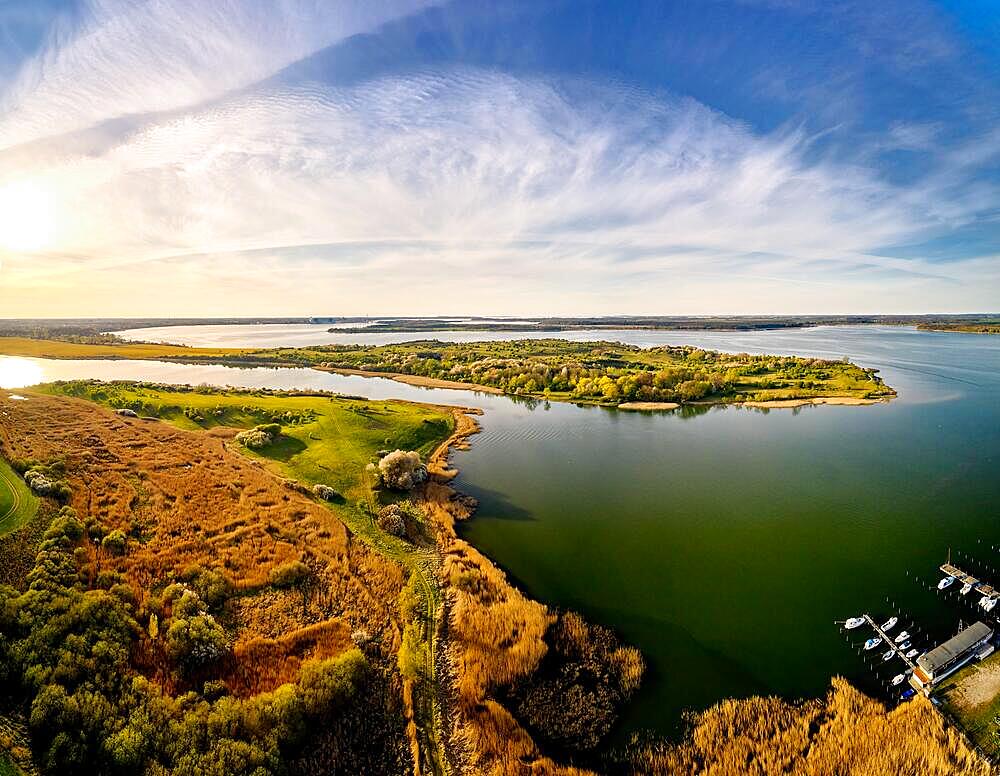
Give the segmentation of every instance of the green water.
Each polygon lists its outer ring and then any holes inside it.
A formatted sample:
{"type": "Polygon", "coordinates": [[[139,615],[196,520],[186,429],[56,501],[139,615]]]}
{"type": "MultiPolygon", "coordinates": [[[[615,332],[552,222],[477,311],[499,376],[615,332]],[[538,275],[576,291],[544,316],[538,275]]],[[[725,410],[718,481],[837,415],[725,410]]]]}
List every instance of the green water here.
{"type": "Polygon", "coordinates": [[[684,708],[702,708],[723,697],[775,692],[792,698],[821,694],[834,673],[845,674],[873,692],[900,667],[894,662],[874,673],[862,663],[833,622],[866,610],[879,617],[899,609],[922,630],[914,645],[923,649],[954,632],[960,618],[975,620],[974,601],[936,593],[937,569],[950,547],[970,554],[984,574],[1000,566],[1000,338],[887,329],[831,329],[761,334],[671,334],[674,339],[725,349],[850,356],[864,365],[881,368],[901,397],[890,404],[868,407],[822,407],[763,412],[728,408],[693,416],[679,414],[641,415],[553,404],[532,409],[511,405],[486,413],[486,432],[454,460],[462,472],[457,486],[479,497],[481,508],[462,534],[510,572],[536,599],[578,610],[614,628],[644,651],[651,673],[625,725],[674,731],[684,708]]]}
{"type": "MultiPolygon", "coordinates": [[[[619,339],[643,345],[686,343],[725,350],[850,358],[878,369],[901,396],[888,405],[761,411],[721,408],[699,413],[638,414],[560,404],[527,404],[499,396],[417,388],[388,380],[340,376],[306,369],[240,369],[145,362],[53,361],[0,358],[0,387],[13,388],[44,380],[90,377],[281,388],[317,388],[364,395],[482,406],[484,431],[453,462],[462,470],[456,486],[480,498],[480,511],[461,531],[540,601],[577,610],[614,628],[644,652],[650,673],[619,734],[641,726],[675,732],[684,709],[704,707],[724,697],[776,692],[790,698],[820,695],[833,674],[843,674],[875,693],[902,666],[894,660],[872,672],[833,622],[866,611],[880,617],[899,610],[919,649],[926,648],[977,618],[974,596],[960,598],[955,586],[939,595],[937,568],[948,552],[997,585],[1000,573],[1000,337],[923,332],[911,328],[823,327],[791,332],[570,332],[567,339],[619,339]]],[[[272,326],[259,346],[278,345],[299,334],[272,326]]],[[[449,332],[441,339],[483,339],[486,333],[449,332]]],[[[240,327],[189,336],[240,337],[240,327]]]]}

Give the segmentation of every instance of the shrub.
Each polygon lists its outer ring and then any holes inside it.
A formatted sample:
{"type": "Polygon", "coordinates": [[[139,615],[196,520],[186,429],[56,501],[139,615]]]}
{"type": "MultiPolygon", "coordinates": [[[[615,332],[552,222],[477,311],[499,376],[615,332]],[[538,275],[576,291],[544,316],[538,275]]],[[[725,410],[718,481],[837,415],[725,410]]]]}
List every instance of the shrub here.
{"type": "Polygon", "coordinates": [[[312,492],[316,497],[326,501],[335,501],[341,499],[340,494],[333,488],[323,484],[317,484],[313,487],[312,492]]]}
{"type": "Polygon", "coordinates": [[[107,534],[101,542],[102,549],[112,555],[119,556],[124,555],[127,544],[127,538],[123,532],[116,529],[107,534]]]}
{"type": "Polygon", "coordinates": [[[423,465],[417,452],[396,450],[380,459],[378,467],[382,480],[386,487],[396,490],[410,490],[426,481],[428,476],[427,468],[423,465]]]}
{"type": "Polygon", "coordinates": [[[167,653],[184,668],[193,669],[203,666],[218,659],[226,652],[228,645],[224,630],[210,614],[198,614],[191,617],[174,617],[166,633],[167,653]]]}
{"type": "Polygon", "coordinates": [[[280,565],[273,568],[270,574],[270,583],[276,587],[283,588],[293,587],[300,584],[308,578],[311,573],[310,569],[303,561],[295,560],[280,565]]]}
{"type": "Polygon", "coordinates": [[[72,492],[65,481],[53,478],[51,474],[42,472],[37,469],[28,469],[24,475],[24,479],[29,488],[38,495],[51,497],[59,499],[68,499],[72,492]]]}
{"type": "Polygon", "coordinates": [[[281,426],[276,423],[270,423],[256,426],[252,429],[241,432],[236,435],[236,440],[246,447],[253,449],[260,449],[272,444],[280,434],[281,430],[281,426]]]}
{"type": "Polygon", "coordinates": [[[376,520],[377,525],[386,532],[398,537],[403,537],[406,533],[406,524],[404,511],[397,504],[391,504],[381,509],[378,514],[376,520]]]}

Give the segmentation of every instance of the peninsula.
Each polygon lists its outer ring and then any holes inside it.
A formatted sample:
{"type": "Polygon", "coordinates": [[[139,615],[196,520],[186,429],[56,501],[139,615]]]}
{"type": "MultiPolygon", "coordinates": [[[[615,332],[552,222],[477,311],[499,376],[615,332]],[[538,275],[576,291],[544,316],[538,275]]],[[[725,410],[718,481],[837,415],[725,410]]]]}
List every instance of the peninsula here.
{"type": "Polygon", "coordinates": [[[200,348],[161,344],[123,343],[113,339],[95,342],[0,337],[0,355],[71,359],[138,359],[245,366],[308,367],[331,371],[393,378],[408,382],[448,388],[482,390],[543,399],[607,405],[661,404],[729,403],[784,407],[816,402],[865,404],[888,400],[897,393],[880,379],[877,370],[864,368],[847,361],[771,355],[729,354],[687,346],[667,346],[647,348],[606,341],[578,342],[556,339],[535,339],[457,343],[423,340],[380,346],[334,345],[293,348],[200,348]]]}

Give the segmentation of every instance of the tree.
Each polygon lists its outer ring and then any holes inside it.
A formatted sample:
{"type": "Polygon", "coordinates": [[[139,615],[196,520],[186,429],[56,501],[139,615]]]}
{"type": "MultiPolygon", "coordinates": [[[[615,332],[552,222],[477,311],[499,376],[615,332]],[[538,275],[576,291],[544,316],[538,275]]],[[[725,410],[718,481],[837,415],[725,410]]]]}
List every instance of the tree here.
{"type": "Polygon", "coordinates": [[[426,467],[422,464],[419,454],[414,451],[405,452],[397,449],[380,459],[378,466],[385,487],[396,490],[410,490],[426,481],[428,474],[426,467]]]}

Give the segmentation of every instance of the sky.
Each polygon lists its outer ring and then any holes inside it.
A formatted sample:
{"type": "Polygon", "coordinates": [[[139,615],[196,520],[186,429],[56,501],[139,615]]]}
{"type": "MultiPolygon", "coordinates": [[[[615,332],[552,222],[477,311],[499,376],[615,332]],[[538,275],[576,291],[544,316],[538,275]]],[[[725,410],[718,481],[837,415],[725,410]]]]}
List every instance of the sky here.
{"type": "Polygon", "coordinates": [[[0,0],[0,317],[159,316],[509,315],[931,313],[1000,311],[1000,6],[993,0],[681,0],[513,0],[509,2],[406,0],[0,0]]]}

